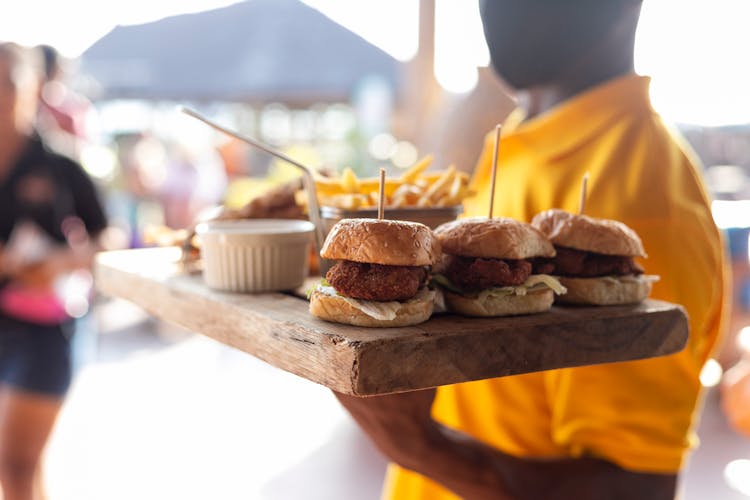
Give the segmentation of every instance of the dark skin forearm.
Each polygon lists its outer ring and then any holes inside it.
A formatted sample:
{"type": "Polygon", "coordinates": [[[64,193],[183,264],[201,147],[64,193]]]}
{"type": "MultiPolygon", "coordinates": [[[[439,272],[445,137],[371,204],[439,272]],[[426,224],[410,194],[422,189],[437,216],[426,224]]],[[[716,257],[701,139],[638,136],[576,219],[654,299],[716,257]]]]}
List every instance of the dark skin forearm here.
{"type": "Polygon", "coordinates": [[[422,463],[410,468],[439,482],[465,498],[478,499],[522,499],[547,499],[553,497],[557,499],[673,499],[675,493],[676,477],[672,475],[660,475],[629,472],[607,461],[591,458],[546,460],[534,460],[518,458],[501,452],[474,439],[436,423],[437,431],[431,447],[433,453],[422,463]]]}
{"type": "Polygon", "coordinates": [[[335,394],[339,400],[383,453],[398,464],[432,479],[464,498],[473,500],[494,499],[617,499],[674,499],[677,476],[670,474],[648,474],[627,471],[607,461],[591,458],[538,460],[513,457],[432,420],[429,412],[435,390],[365,398],[335,394]]]}

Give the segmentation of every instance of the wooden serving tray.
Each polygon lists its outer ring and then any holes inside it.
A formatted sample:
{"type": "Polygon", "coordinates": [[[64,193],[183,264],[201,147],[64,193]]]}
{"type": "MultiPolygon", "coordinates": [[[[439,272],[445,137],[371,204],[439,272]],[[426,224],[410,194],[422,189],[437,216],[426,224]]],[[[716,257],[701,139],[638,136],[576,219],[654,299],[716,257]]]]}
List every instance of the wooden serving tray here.
{"type": "Polygon", "coordinates": [[[422,325],[394,328],[363,328],[325,322],[309,315],[307,301],[291,294],[273,293],[252,295],[218,292],[205,287],[200,274],[185,274],[178,265],[179,251],[176,247],[105,252],[99,255],[96,264],[96,284],[102,293],[130,300],[159,318],[179,325],[251,354],[277,367],[343,393],[359,395],[372,395],[414,390],[442,385],[551,369],[639,359],[676,353],[684,347],[688,336],[688,323],[683,307],[653,299],[633,306],[587,307],[553,307],[550,312],[534,315],[486,319],[468,318],[452,315],[437,315],[422,325]]]}

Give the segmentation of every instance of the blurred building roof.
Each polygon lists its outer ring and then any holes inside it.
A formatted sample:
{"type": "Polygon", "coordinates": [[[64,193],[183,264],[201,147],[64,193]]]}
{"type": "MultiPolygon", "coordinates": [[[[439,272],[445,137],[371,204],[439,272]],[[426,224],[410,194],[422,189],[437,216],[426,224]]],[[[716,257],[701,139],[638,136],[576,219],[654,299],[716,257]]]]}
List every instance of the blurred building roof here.
{"type": "Polygon", "coordinates": [[[357,83],[368,75],[379,75],[395,88],[402,65],[388,54],[299,0],[249,0],[220,9],[171,17],[147,24],[117,27],[94,44],[81,56],[81,71],[98,82],[99,91],[95,98],[131,98],[185,100],[217,100],[259,102],[279,101],[293,103],[348,100],[357,83]]]}

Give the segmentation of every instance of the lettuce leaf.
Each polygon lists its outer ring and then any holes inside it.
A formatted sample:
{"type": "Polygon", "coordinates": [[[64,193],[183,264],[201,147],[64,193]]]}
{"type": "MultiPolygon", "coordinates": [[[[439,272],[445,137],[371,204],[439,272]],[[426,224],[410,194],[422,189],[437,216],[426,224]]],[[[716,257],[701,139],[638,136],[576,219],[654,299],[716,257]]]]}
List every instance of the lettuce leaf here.
{"type": "Polygon", "coordinates": [[[434,301],[436,292],[423,287],[412,299],[403,302],[395,301],[386,301],[384,302],[356,299],[340,295],[332,286],[320,284],[314,289],[319,292],[331,296],[336,296],[344,300],[353,307],[361,311],[365,314],[373,318],[380,320],[390,320],[394,319],[401,308],[415,301],[427,300],[434,301]]]}
{"type": "Polygon", "coordinates": [[[316,285],[312,286],[306,290],[306,296],[308,301],[309,301],[311,297],[313,292],[320,287],[331,287],[331,286],[327,281],[325,277],[323,277],[316,285]]]}
{"type": "Polygon", "coordinates": [[[560,295],[567,292],[566,288],[553,276],[545,274],[540,274],[530,275],[522,285],[490,288],[477,292],[466,292],[454,284],[445,276],[441,274],[433,274],[432,281],[444,289],[464,296],[485,298],[489,296],[509,296],[514,295],[521,296],[531,293],[539,292],[548,289],[552,289],[556,294],[560,295]]]}
{"type": "Polygon", "coordinates": [[[537,288],[541,285],[544,287],[552,289],[557,295],[561,295],[567,292],[566,288],[560,283],[558,279],[553,276],[545,274],[537,274],[535,275],[530,275],[521,287],[526,287],[528,291],[537,288]]]}
{"type": "Polygon", "coordinates": [[[637,282],[646,281],[650,283],[656,282],[660,280],[660,276],[656,275],[647,275],[636,275],[614,276],[607,276],[602,278],[602,279],[614,281],[619,282],[637,282]]]}

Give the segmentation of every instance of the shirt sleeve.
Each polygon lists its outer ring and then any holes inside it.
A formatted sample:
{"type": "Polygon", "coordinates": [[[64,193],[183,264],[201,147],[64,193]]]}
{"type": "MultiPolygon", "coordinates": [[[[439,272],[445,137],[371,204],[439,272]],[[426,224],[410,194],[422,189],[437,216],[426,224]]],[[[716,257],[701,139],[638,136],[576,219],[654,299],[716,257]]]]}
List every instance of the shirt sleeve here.
{"type": "Polygon", "coordinates": [[[96,188],[91,179],[79,164],[71,161],[67,162],[66,176],[72,192],[74,201],[74,209],[76,214],[83,222],[88,233],[94,237],[107,227],[107,219],[96,188]]]}
{"type": "Polygon", "coordinates": [[[701,389],[699,378],[702,367],[716,343],[721,327],[725,273],[721,237],[705,211],[698,217],[683,216],[669,222],[633,224],[646,245],[649,258],[644,261],[647,274],[658,274],[661,278],[654,288],[651,297],[684,305],[689,315],[690,336],[686,348],[678,354],[646,360],[560,370],[546,373],[546,384],[552,416],[552,435],[554,441],[575,456],[597,456],[627,469],[660,473],[675,473],[681,468],[686,451],[695,445],[696,438],[691,432],[701,389]]]}

